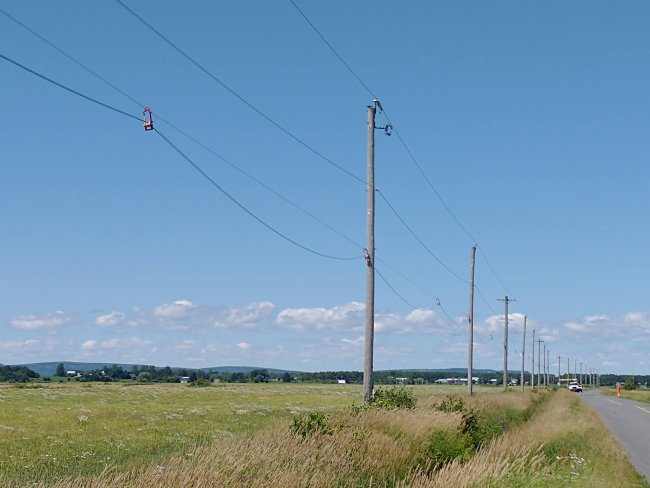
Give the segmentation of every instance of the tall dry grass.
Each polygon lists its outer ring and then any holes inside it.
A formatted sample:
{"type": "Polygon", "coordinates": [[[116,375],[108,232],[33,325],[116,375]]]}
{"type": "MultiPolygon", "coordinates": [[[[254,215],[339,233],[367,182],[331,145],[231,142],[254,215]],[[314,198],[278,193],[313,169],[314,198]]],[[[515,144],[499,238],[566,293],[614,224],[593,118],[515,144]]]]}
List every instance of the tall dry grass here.
{"type": "MultiPolygon", "coordinates": [[[[617,486],[644,486],[634,482],[636,476],[623,454],[592,412],[583,405],[577,396],[565,391],[558,391],[549,402],[540,402],[527,422],[486,444],[465,462],[455,461],[433,471],[424,454],[434,431],[458,432],[463,422],[461,414],[436,411],[436,401],[422,400],[416,409],[404,411],[368,411],[357,414],[341,414],[327,420],[333,434],[316,434],[303,438],[284,427],[217,441],[211,447],[201,447],[188,456],[176,456],[161,465],[152,465],[122,473],[107,471],[94,478],[62,480],[50,486],[57,488],[143,488],[176,487],[180,488],[245,487],[257,488],[278,487],[470,487],[571,486],[598,487],[613,486],[612,477],[606,473],[615,470],[617,486]],[[580,467],[566,466],[574,456],[592,456],[580,467]],[[578,439],[582,442],[565,443],[566,439],[578,439]]],[[[466,406],[476,411],[506,410],[530,411],[535,395],[512,393],[465,399],[466,406]]]]}
{"type": "Polygon", "coordinates": [[[414,468],[427,462],[423,457],[431,433],[437,430],[457,431],[462,421],[460,413],[441,412],[425,405],[412,410],[372,410],[356,414],[341,414],[328,420],[333,434],[318,434],[303,438],[294,434],[287,428],[275,429],[218,441],[213,446],[196,449],[191,456],[173,458],[162,465],[150,466],[120,474],[108,471],[97,477],[89,479],[63,480],[50,486],[60,488],[101,487],[125,487],[142,488],[165,487],[270,487],[391,486],[410,476],[414,468]]]}
{"type": "Polygon", "coordinates": [[[576,395],[565,390],[560,390],[527,422],[518,428],[506,433],[478,451],[467,463],[455,461],[430,474],[417,472],[395,486],[419,488],[440,488],[452,486],[456,488],[479,487],[559,486],[600,487],[647,486],[637,476],[622,450],[601,423],[593,411],[586,407],[576,395]]]}

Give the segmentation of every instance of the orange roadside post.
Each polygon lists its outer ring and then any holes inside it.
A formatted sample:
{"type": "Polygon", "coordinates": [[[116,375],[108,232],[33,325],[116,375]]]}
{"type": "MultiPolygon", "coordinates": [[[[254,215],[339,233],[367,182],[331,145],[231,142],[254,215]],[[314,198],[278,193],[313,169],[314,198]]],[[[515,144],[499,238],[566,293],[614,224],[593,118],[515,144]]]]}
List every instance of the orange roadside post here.
{"type": "Polygon", "coordinates": [[[619,399],[621,396],[621,386],[620,382],[617,382],[616,385],[617,395],[619,399]]]}

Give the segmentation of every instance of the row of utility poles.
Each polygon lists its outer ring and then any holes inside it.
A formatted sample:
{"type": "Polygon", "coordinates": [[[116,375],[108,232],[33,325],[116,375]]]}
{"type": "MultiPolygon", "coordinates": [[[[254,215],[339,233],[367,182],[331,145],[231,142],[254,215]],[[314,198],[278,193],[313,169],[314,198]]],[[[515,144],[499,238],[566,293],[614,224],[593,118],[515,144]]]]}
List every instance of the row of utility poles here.
{"type": "MultiPolygon", "coordinates": [[[[376,127],[375,121],[377,109],[382,110],[380,102],[375,99],[372,105],[368,106],[367,189],[367,246],[365,250],[366,270],[365,344],[363,391],[363,400],[366,405],[372,400],[374,383],[373,378],[374,321],[375,281],[375,171],[374,167],[375,151],[375,130],[380,129],[390,136],[390,126],[376,127]]],[[[469,305],[468,321],[469,325],[468,338],[468,364],[467,371],[468,393],[472,396],[473,354],[474,300],[475,283],[474,285],[476,244],[471,249],[469,305]]],[[[530,385],[535,389],[535,342],[537,342],[537,388],[541,385],[549,386],[550,374],[550,353],[545,346],[542,354],[541,346],[544,340],[540,338],[535,341],[535,330],[533,329],[532,363],[530,385]]],[[[505,309],[504,332],[504,353],[503,384],[504,390],[508,385],[508,324],[509,316],[508,303],[517,299],[506,296],[497,300],[504,302],[505,309]]],[[[527,316],[524,316],[523,343],[522,345],[520,383],[523,392],[525,383],[524,378],[527,316]]],[[[585,377],[590,385],[599,385],[599,374],[594,369],[585,368],[585,377]]],[[[561,377],[561,356],[558,356],[558,383],[561,377]]],[[[567,382],[570,378],[570,363],[567,357],[567,382]]],[[[578,379],[577,362],[574,360],[574,374],[578,379]]],[[[583,383],[582,363],[580,363],[580,383],[583,383]]]]}

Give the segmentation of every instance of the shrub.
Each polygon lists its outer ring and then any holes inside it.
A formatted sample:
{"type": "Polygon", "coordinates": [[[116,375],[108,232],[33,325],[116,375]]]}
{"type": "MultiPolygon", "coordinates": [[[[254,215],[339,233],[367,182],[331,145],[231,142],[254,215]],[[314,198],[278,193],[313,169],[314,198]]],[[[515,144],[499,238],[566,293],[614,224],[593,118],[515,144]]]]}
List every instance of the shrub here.
{"type": "Polygon", "coordinates": [[[403,387],[393,387],[391,388],[379,388],[374,394],[369,406],[372,408],[378,408],[391,410],[400,409],[415,409],[416,401],[413,392],[403,387]]]}
{"type": "Polygon", "coordinates": [[[635,385],[633,377],[627,377],[623,386],[623,389],[628,390],[636,390],[636,385],[635,385]]]}
{"type": "Polygon", "coordinates": [[[473,451],[473,447],[468,436],[457,432],[445,431],[436,431],[430,438],[427,446],[426,455],[427,456],[426,463],[430,469],[437,469],[450,462],[458,458],[463,459],[468,458],[473,451]]]}
{"type": "Polygon", "coordinates": [[[314,411],[307,414],[294,417],[292,427],[292,431],[296,434],[300,435],[303,438],[317,433],[324,434],[332,434],[332,429],[326,424],[326,415],[323,413],[314,411]]]}
{"type": "Polygon", "coordinates": [[[210,381],[204,379],[200,379],[188,384],[189,387],[210,387],[211,385],[210,381]]]}
{"type": "Polygon", "coordinates": [[[463,412],[464,408],[464,402],[463,398],[458,396],[452,395],[448,395],[438,404],[434,405],[434,409],[445,412],[463,412]]]}

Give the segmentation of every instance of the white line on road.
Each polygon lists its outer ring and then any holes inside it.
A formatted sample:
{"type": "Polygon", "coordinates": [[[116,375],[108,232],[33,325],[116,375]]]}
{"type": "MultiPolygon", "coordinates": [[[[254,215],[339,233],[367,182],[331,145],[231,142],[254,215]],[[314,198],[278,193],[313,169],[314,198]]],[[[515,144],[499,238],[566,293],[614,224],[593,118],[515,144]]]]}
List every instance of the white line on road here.
{"type": "Polygon", "coordinates": [[[607,398],[606,400],[617,405],[623,405],[622,403],[618,402],[615,401],[607,398]]]}
{"type": "Polygon", "coordinates": [[[650,414],[650,410],[647,410],[646,408],[638,406],[635,407],[645,412],[650,414]]]}

